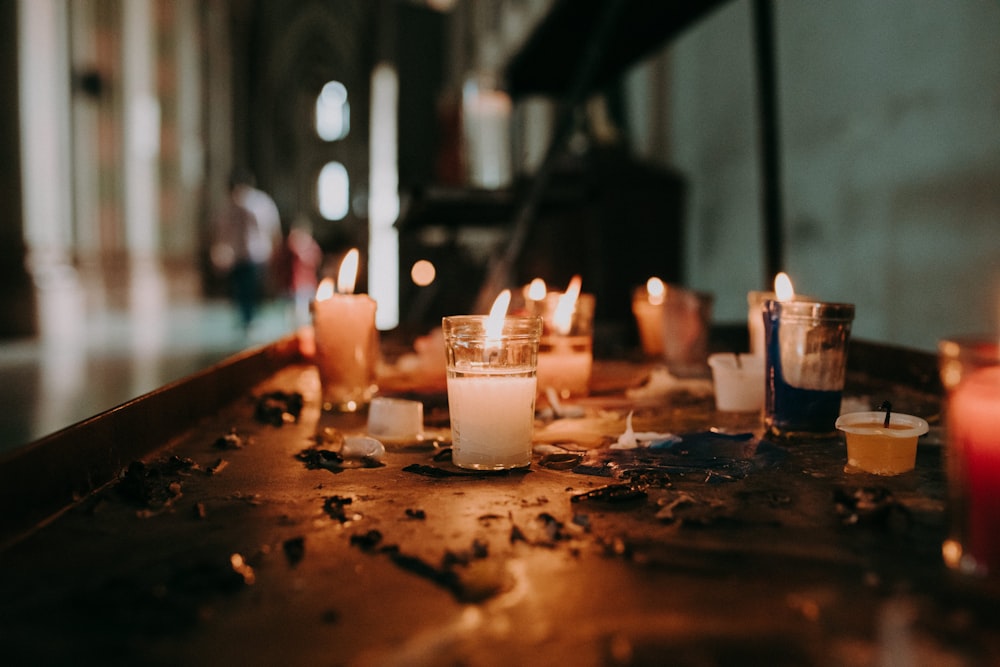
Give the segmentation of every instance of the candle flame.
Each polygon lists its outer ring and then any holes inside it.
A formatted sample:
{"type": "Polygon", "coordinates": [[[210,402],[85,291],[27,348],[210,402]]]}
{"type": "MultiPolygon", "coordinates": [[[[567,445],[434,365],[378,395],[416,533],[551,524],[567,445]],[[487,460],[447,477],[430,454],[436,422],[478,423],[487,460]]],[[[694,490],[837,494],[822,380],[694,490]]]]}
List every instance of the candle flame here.
{"type": "Polygon", "coordinates": [[[659,305],[663,303],[665,298],[666,288],[662,280],[657,277],[652,277],[647,280],[646,286],[648,302],[652,305],[659,305]]]}
{"type": "Polygon", "coordinates": [[[488,344],[498,345],[501,337],[504,321],[511,299],[511,295],[510,290],[505,289],[497,297],[492,306],[485,325],[485,334],[488,344]]]}
{"type": "Polygon", "coordinates": [[[355,287],[357,277],[359,260],[359,252],[357,248],[353,248],[347,252],[342,261],[339,270],[337,284],[337,292],[345,294],[353,294],[355,287]]]}
{"type": "Polygon", "coordinates": [[[570,281],[566,291],[559,296],[556,307],[553,314],[553,325],[558,333],[565,335],[570,332],[577,301],[581,290],[582,280],[579,275],[574,275],[570,281]]]}
{"type": "Polygon", "coordinates": [[[315,297],[315,301],[324,301],[330,299],[333,295],[335,291],[334,281],[330,278],[326,276],[320,283],[317,289],[315,297]]]}
{"type": "Polygon", "coordinates": [[[790,301],[794,299],[795,293],[789,276],[784,272],[780,272],[775,276],[774,283],[774,289],[777,300],[781,302],[790,301]]]}
{"type": "Polygon", "coordinates": [[[543,279],[539,278],[536,278],[531,281],[527,291],[527,295],[530,300],[539,301],[545,299],[547,292],[547,288],[543,279]]]}

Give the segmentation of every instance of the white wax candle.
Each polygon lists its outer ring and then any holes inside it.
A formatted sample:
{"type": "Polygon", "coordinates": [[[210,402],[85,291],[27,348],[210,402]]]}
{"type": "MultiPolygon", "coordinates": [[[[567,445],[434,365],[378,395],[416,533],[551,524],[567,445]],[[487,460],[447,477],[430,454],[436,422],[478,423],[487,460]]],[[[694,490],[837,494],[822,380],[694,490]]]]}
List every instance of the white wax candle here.
{"type": "Polygon", "coordinates": [[[329,298],[319,299],[313,302],[313,319],[316,351],[315,360],[321,379],[324,407],[352,411],[367,403],[375,392],[375,371],[378,352],[378,335],[375,326],[376,303],[367,294],[333,294],[329,298]]]}
{"type": "Polygon", "coordinates": [[[717,409],[721,411],[750,412],[763,410],[765,400],[765,364],[763,356],[743,354],[738,355],[718,353],[709,356],[708,361],[713,376],[715,397],[717,409]]]}
{"type": "Polygon", "coordinates": [[[751,354],[765,357],[765,333],[763,307],[766,300],[774,300],[776,296],[775,292],[759,291],[750,291],[747,296],[748,304],[748,317],[749,349],[751,354]]]}
{"type": "Polygon", "coordinates": [[[453,438],[453,462],[462,467],[485,469],[502,469],[529,465],[531,458],[536,388],[536,377],[524,375],[523,371],[508,372],[492,371],[462,371],[461,377],[449,377],[447,381],[450,418],[453,438]]]}

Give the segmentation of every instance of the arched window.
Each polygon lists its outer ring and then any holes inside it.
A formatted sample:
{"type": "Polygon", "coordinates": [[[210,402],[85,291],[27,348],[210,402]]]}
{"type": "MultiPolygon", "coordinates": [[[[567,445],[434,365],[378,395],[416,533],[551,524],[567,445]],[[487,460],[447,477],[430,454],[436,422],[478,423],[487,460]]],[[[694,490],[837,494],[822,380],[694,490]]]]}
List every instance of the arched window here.
{"type": "Polygon", "coordinates": [[[329,81],[323,87],[317,98],[315,113],[316,131],[319,137],[326,141],[335,141],[346,137],[350,128],[350,109],[347,90],[343,84],[337,81],[329,81]]]}
{"type": "Polygon", "coordinates": [[[320,172],[317,183],[317,197],[320,213],[326,220],[341,220],[348,214],[350,205],[349,188],[349,178],[346,168],[339,162],[331,161],[324,165],[320,172]]]}

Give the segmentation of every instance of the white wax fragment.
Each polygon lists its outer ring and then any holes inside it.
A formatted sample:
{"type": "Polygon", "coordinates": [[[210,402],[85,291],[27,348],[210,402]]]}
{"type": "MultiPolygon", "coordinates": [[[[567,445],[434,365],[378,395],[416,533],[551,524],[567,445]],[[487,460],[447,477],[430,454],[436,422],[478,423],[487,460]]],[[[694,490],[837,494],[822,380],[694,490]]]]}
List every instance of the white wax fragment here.
{"type": "Polygon", "coordinates": [[[675,392],[686,391],[693,395],[710,395],[713,391],[712,380],[705,378],[679,378],[670,373],[667,368],[657,368],[652,370],[648,379],[641,387],[627,389],[625,393],[628,399],[643,399],[663,397],[675,392]]]}
{"type": "Polygon", "coordinates": [[[352,459],[369,458],[375,460],[381,460],[385,455],[386,451],[383,443],[374,438],[362,436],[352,436],[346,438],[340,452],[341,456],[347,459],[352,459]]]}
{"type": "Polygon", "coordinates": [[[645,432],[634,432],[632,425],[632,412],[630,411],[626,418],[626,430],[619,437],[616,443],[611,444],[610,449],[634,449],[640,447],[648,447],[652,442],[657,441],[677,439],[673,433],[645,432]]]}

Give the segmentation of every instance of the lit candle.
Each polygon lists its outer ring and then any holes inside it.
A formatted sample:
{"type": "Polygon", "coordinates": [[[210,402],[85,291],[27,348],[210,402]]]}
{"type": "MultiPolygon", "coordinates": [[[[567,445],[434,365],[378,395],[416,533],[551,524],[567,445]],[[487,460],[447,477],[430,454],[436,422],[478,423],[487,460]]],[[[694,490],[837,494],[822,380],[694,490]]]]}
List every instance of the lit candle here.
{"type": "Polygon", "coordinates": [[[523,289],[526,303],[533,302],[540,302],[545,300],[547,293],[547,286],[543,279],[539,278],[534,278],[530,284],[523,289]]]}
{"type": "Polygon", "coordinates": [[[379,353],[379,339],[375,324],[376,303],[366,294],[354,294],[359,258],[358,249],[353,249],[346,254],[339,271],[336,289],[331,279],[326,278],[320,283],[312,307],[313,324],[315,335],[315,361],[321,380],[323,408],[354,412],[369,402],[377,390],[375,379],[376,364],[379,353]]]}
{"type": "Polygon", "coordinates": [[[748,315],[749,349],[751,354],[765,356],[764,315],[764,304],[769,300],[787,301],[795,298],[794,288],[788,274],[779,271],[774,280],[774,291],[770,292],[753,290],[749,292],[747,297],[748,303],[748,315]]]}
{"type": "Polygon", "coordinates": [[[949,394],[947,420],[949,459],[949,482],[954,488],[952,513],[961,530],[962,542],[957,555],[949,554],[946,543],[945,558],[959,561],[960,569],[981,574],[1000,574],[1000,367],[989,367],[973,371],[949,394]]]}
{"type": "Polygon", "coordinates": [[[460,467],[478,469],[507,469],[530,465],[534,424],[534,409],[537,385],[536,372],[539,339],[542,331],[542,321],[539,317],[505,318],[511,295],[505,290],[497,299],[488,316],[459,316],[442,318],[447,358],[447,388],[452,435],[452,461],[460,467]]]}
{"type": "Polygon", "coordinates": [[[835,423],[839,413],[846,372],[848,344],[854,313],[854,304],[797,300],[769,300],[764,305],[766,355],[765,378],[765,422],[769,432],[777,436],[827,436],[836,434],[835,423]]]}
{"type": "Polygon", "coordinates": [[[650,277],[644,285],[633,290],[632,310],[636,320],[642,349],[644,354],[649,357],[661,357],[664,352],[663,327],[663,306],[666,289],[664,282],[659,277],[650,277]]]}
{"type": "Polygon", "coordinates": [[[540,390],[554,389],[560,398],[568,398],[572,396],[584,396],[588,394],[593,362],[593,324],[594,296],[589,294],[581,294],[582,280],[578,275],[572,278],[564,293],[552,292],[542,293],[529,289],[528,312],[542,316],[544,323],[544,331],[539,347],[537,370],[538,386],[540,390]]]}

